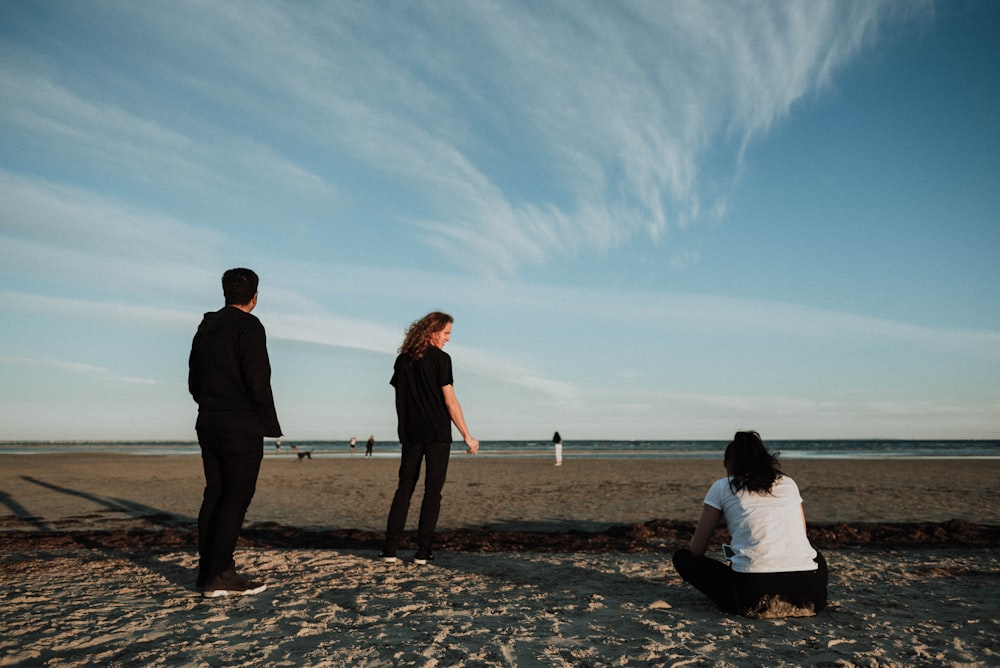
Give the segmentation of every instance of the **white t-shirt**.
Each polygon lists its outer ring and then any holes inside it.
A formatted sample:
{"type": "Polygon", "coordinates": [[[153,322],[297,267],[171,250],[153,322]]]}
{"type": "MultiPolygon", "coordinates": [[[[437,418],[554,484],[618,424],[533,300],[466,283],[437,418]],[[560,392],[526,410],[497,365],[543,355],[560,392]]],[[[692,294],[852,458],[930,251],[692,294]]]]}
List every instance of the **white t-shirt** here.
{"type": "Polygon", "coordinates": [[[721,511],[725,517],[731,537],[731,545],[736,554],[732,559],[732,569],[737,572],[750,573],[814,571],[819,566],[812,560],[818,555],[807,539],[801,508],[802,500],[797,486],[791,478],[782,475],[775,483],[770,494],[751,493],[743,490],[736,494],[731,491],[728,477],[717,480],[708,491],[704,503],[721,511]]]}

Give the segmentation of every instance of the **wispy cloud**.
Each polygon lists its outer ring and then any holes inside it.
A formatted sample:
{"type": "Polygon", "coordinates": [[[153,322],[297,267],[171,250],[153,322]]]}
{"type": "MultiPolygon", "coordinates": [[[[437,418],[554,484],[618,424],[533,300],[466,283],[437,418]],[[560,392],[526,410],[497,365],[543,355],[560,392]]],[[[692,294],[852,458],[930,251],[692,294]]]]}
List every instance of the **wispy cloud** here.
{"type": "MultiPolygon", "coordinates": [[[[394,356],[401,339],[401,330],[376,323],[322,312],[321,306],[302,303],[303,311],[290,311],[280,305],[269,310],[266,325],[270,341],[288,341],[385,354],[389,357],[394,356]]],[[[11,311],[56,314],[77,321],[113,322],[128,328],[141,328],[192,333],[198,318],[188,311],[114,302],[48,297],[0,291],[0,308],[11,311]]],[[[544,373],[531,367],[471,346],[452,345],[451,350],[458,351],[468,372],[511,386],[539,391],[545,394],[564,398],[576,396],[579,391],[572,385],[549,377],[544,373]]],[[[63,364],[66,371],[100,371],[96,366],[63,364]]],[[[282,302],[279,288],[272,291],[278,304],[282,302]]],[[[22,363],[42,364],[37,360],[18,360],[22,363]]],[[[49,366],[55,368],[59,365],[52,361],[49,366]]]]}
{"type": "Polygon", "coordinates": [[[201,252],[192,260],[203,261],[211,250],[220,246],[224,238],[221,234],[206,228],[188,224],[161,213],[80,188],[15,175],[0,170],[0,198],[5,202],[0,217],[0,234],[8,238],[101,254],[105,256],[121,256],[139,251],[167,258],[191,257],[191,252],[201,252]]]}
{"type": "MultiPolygon", "coordinates": [[[[437,245],[460,261],[489,259],[506,270],[580,247],[606,249],[640,233],[655,240],[704,216],[703,211],[724,211],[725,192],[706,189],[699,179],[705,154],[714,144],[734,140],[733,171],[744,145],[786,115],[794,103],[826,83],[837,68],[849,61],[892,13],[890,5],[831,3],[735,5],[731,3],[558,3],[541,8],[522,6],[468,5],[449,23],[434,24],[425,30],[435,34],[457,24],[474,37],[450,53],[454,61],[486,60],[480,84],[499,94],[489,110],[477,108],[480,96],[463,97],[463,114],[454,116],[454,130],[437,138],[454,150],[420,152],[443,156],[428,173],[446,177],[426,184],[429,195],[450,205],[434,209],[440,218],[424,221],[437,245]],[[477,132],[499,133],[514,153],[530,162],[559,188],[560,197],[538,197],[487,157],[476,153],[476,135],[469,139],[469,105],[477,132]]],[[[440,60],[436,51],[413,50],[417,62],[409,66],[416,76],[436,66],[460,82],[447,95],[469,92],[455,72],[468,70],[440,60]]],[[[460,100],[452,98],[442,108],[458,108],[460,100]]]]}
{"type": "Polygon", "coordinates": [[[586,412],[563,411],[559,414],[564,424],[572,424],[577,429],[605,433],[610,439],[617,436],[605,428],[625,415],[635,433],[649,434],[648,438],[663,438],[665,433],[674,438],[687,438],[689,433],[699,434],[696,438],[726,439],[738,429],[759,429],[766,440],[803,438],[802,415],[809,415],[809,429],[825,434],[836,434],[835,438],[872,438],[884,433],[885,425],[898,425],[892,433],[893,438],[953,438],[957,428],[981,438],[990,438],[999,406],[991,401],[971,405],[960,400],[901,399],[890,401],[878,401],[863,397],[817,398],[764,393],[755,395],[693,393],[606,391],[596,388],[594,397],[584,404],[586,412]],[[671,431],[673,422],[685,425],[679,432],[671,431]],[[664,422],[663,415],[672,417],[664,422]]]}
{"type": "Polygon", "coordinates": [[[823,87],[885,25],[904,13],[926,14],[930,3],[908,3],[905,13],[892,3],[567,2],[429,4],[388,11],[378,4],[328,4],[319,16],[312,6],[242,2],[238,13],[227,4],[115,5],[107,14],[109,24],[126,23],[149,44],[149,55],[133,64],[148,89],[133,97],[134,110],[75,89],[65,74],[19,65],[3,69],[0,85],[7,93],[2,120],[28,134],[47,138],[84,160],[113,166],[148,188],[165,178],[184,192],[215,192],[261,205],[296,196],[319,202],[340,191],[338,162],[348,161],[381,176],[380,189],[408,193],[416,206],[380,224],[411,224],[425,243],[471,270],[502,274],[582,249],[608,250],[639,234],[653,240],[725,209],[726,183],[702,183],[705,152],[728,144],[734,174],[744,146],[787,114],[795,102],[823,87]],[[158,110],[156,86],[185,91],[218,113],[194,118],[158,110]],[[157,54],[168,50],[202,66],[195,68],[161,64],[157,54]],[[274,138],[243,129],[261,124],[280,129],[282,149],[274,138]],[[533,186],[544,177],[545,192],[533,186]]]}
{"type": "Polygon", "coordinates": [[[91,191],[0,171],[0,198],[4,203],[0,216],[0,264],[8,275],[17,277],[18,285],[31,286],[44,294],[54,290],[59,294],[114,294],[118,296],[160,294],[201,294],[205,286],[217,282],[216,271],[208,271],[218,263],[217,256],[235,244],[223,233],[190,224],[160,212],[91,191]]]}
{"type": "Polygon", "coordinates": [[[223,126],[170,126],[171,119],[157,120],[155,115],[125,108],[118,102],[85,96],[57,78],[56,73],[9,66],[0,71],[0,87],[12,102],[0,109],[0,120],[9,127],[59,146],[64,156],[92,165],[100,165],[102,172],[138,182],[146,187],[195,195],[252,194],[256,187],[277,185],[289,191],[324,195],[332,193],[332,188],[316,175],[251,137],[237,134],[223,126]]]}
{"type": "Polygon", "coordinates": [[[57,359],[44,358],[22,358],[9,357],[0,359],[0,366],[23,367],[54,370],[65,373],[90,377],[96,377],[114,382],[129,384],[156,385],[158,381],[153,379],[118,375],[103,367],[90,364],[57,359]]]}
{"type": "Polygon", "coordinates": [[[147,327],[159,329],[167,328],[171,329],[183,327],[183,332],[191,328],[191,312],[110,301],[101,301],[89,299],[52,297],[6,291],[0,291],[0,304],[3,308],[24,313],[39,313],[60,315],[71,321],[80,322],[93,321],[118,323],[132,329],[147,327]]]}

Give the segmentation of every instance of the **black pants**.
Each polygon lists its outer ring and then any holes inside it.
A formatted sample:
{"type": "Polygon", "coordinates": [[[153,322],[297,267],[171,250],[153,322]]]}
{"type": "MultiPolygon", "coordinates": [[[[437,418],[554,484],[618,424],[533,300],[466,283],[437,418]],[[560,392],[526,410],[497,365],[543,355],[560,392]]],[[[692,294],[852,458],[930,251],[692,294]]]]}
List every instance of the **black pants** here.
{"type": "Polygon", "coordinates": [[[263,455],[263,436],[228,431],[199,429],[198,434],[206,483],[198,519],[199,574],[202,579],[210,577],[235,566],[233,555],[246,512],[255,492],[256,483],[263,455]]]}
{"type": "Polygon", "coordinates": [[[811,608],[816,613],[826,607],[828,571],[825,559],[818,551],[815,560],[818,568],[814,571],[767,573],[739,573],[732,570],[727,564],[706,556],[694,557],[688,549],[681,549],[673,554],[673,565],[683,579],[709,597],[719,608],[728,613],[750,616],[758,616],[774,597],[795,608],[811,608]]]}
{"type": "Polygon", "coordinates": [[[384,554],[395,555],[402,537],[412,496],[419,478],[422,461],[426,461],[424,488],[417,533],[417,555],[428,556],[432,553],[434,534],[440,512],[441,494],[446,478],[451,447],[451,443],[403,443],[398,484],[389,513],[384,548],[384,554]]]}

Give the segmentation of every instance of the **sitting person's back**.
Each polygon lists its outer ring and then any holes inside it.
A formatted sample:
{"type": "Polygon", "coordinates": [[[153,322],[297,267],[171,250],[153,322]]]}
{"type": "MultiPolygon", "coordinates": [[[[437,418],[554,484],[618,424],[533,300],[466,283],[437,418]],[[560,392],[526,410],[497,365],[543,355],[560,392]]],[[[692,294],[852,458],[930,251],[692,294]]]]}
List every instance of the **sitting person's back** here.
{"type": "Polygon", "coordinates": [[[810,544],[807,536],[801,497],[794,481],[781,473],[777,459],[767,451],[756,432],[738,432],[727,448],[724,460],[728,476],[715,481],[706,495],[702,513],[689,549],[678,550],[673,559],[675,567],[683,578],[708,596],[724,611],[753,617],[810,615],[821,610],[826,606],[827,570],[825,560],[810,544]],[[732,537],[727,556],[731,561],[730,566],[706,556],[709,540],[723,517],[732,537]]]}

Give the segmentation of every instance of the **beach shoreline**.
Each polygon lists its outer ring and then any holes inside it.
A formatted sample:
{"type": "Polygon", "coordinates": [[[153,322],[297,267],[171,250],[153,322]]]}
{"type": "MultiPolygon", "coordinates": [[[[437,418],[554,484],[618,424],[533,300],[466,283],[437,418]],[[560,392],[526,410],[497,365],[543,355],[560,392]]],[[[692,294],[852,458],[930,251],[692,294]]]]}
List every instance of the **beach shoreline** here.
{"type": "MultiPolygon", "coordinates": [[[[720,460],[567,459],[557,468],[551,460],[476,457],[457,452],[452,455],[439,524],[441,530],[481,528],[528,531],[565,530],[596,531],[616,525],[634,525],[654,520],[697,521],[708,485],[725,474],[720,460]]],[[[159,455],[141,456],[87,453],[54,456],[0,455],[0,489],[6,496],[6,516],[0,516],[0,530],[51,527],[86,530],[146,517],[196,518],[204,484],[200,457],[159,455]]],[[[798,460],[782,461],[784,472],[799,484],[808,523],[898,523],[962,521],[986,525],[1000,525],[1000,506],[993,487],[1000,476],[1000,460],[798,460]]],[[[271,523],[305,529],[382,531],[396,482],[398,459],[358,458],[264,459],[247,524],[271,523]]],[[[415,509],[423,493],[419,484],[413,500],[415,509]]]]}
{"type": "MultiPolygon", "coordinates": [[[[544,460],[470,457],[455,453],[445,489],[436,563],[416,566],[407,542],[396,565],[375,560],[399,462],[391,459],[266,459],[236,557],[242,571],[267,583],[269,589],[256,596],[204,600],[193,587],[197,560],[195,520],[203,484],[199,457],[110,455],[0,455],[0,666],[434,666],[948,666],[987,666],[1000,664],[994,637],[1000,622],[996,585],[1000,571],[1000,511],[991,489],[1000,472],[998,461],[784,461],[784,470],[801,486],[812,539],[830,563],[830,607],[814,617],[748,620],[723,614],[676,576],[669,555],[692,531],[708,484],[722,474],[721,462],[701,460],[568,460],[559,468],[544,460]]],[[[408,526],[415,525],[419,489],[408,526]]]]}

